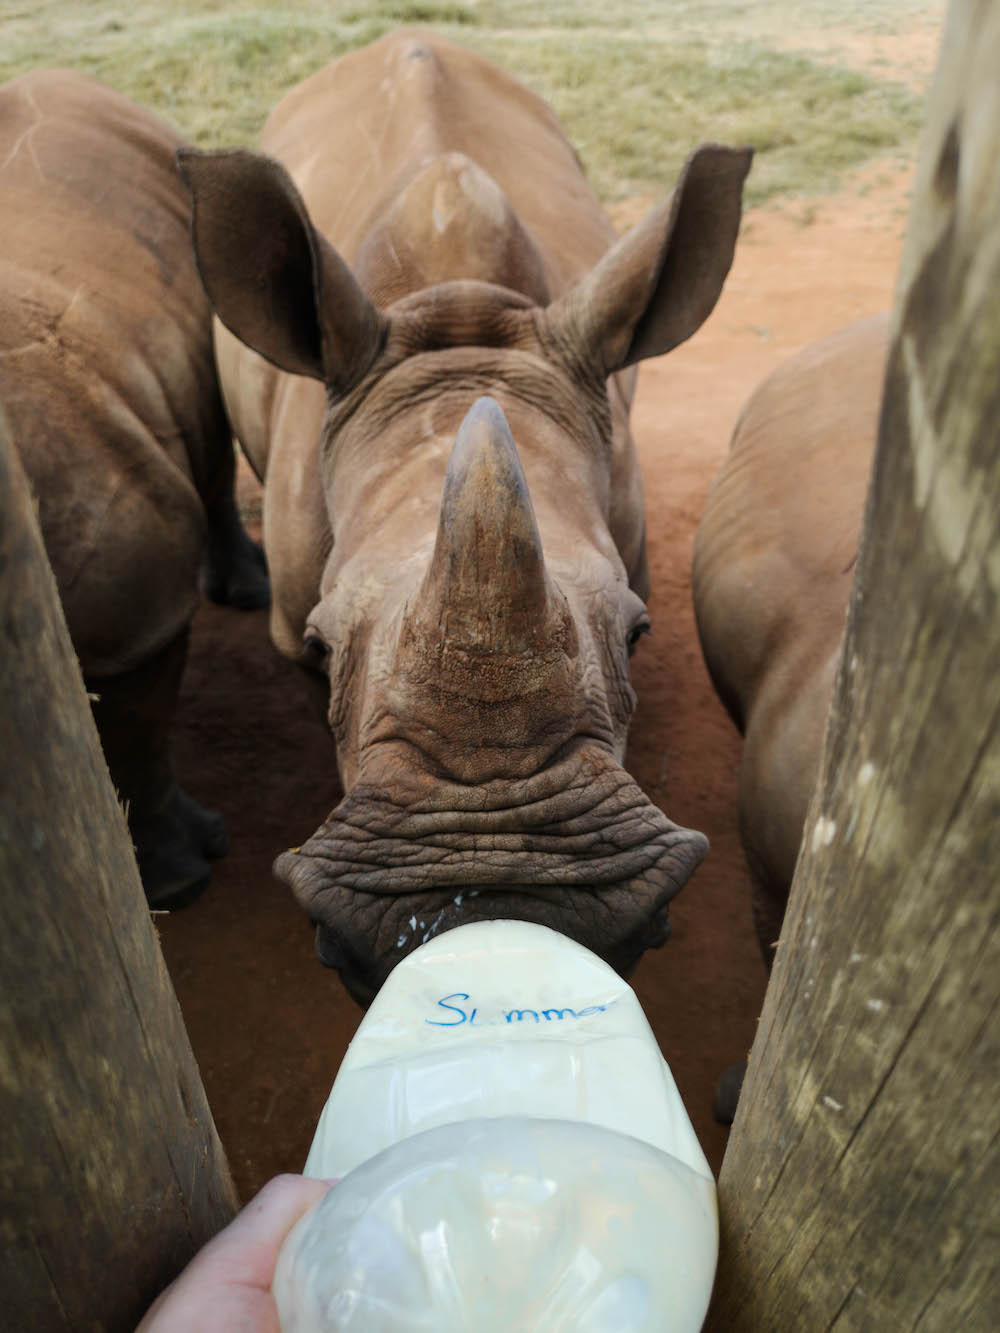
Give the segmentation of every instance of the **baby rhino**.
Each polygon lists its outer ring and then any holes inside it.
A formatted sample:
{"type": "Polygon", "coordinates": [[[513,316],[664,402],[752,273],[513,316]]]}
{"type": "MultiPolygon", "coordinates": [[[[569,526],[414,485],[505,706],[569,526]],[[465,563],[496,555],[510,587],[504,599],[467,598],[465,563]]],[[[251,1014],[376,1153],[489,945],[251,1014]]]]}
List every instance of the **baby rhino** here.
{"type": "MultiPolygon", "coordinates": [[[[766,379],[749,400],[736,427],[728,459],[711,492],[696,540],[693,570],[694,603],[701,644],[716,689],[745,738],[740,775],[739,806],[740,832],[751,875],[753,912],[759,942],[768,968],[779,936],[818,766],[850,592],[875,441],[888,342],[887,317],[877,316],[852,325],[806,348],[766,379]]],[[[720,1118],[731,1118],[736,1103],[732,1088],[717,1107],[720,1118]]]]}
{"type": "Polygon", "coordinates": [[[157,119],[93,80],[64,70],[19,77],[0,88],[0,403],[37,499],[42,532],[73,642],[84,673],[112,778],[125,806],[147,898],[156,907],[178,906],[196,895],[208,881],[210,859],[225,852],[222,822],[179,789],[172,775],[167,744],[203,562],[206,587],[213,598],[247,608],[266,604],[269,595],[263,557],[238,524],[233,495],[234,449],[216,381],[210,310],[197,276],[190,244],[188,196],[174,166],[180,138],[157,119]]]}
{"type": "Polygon", "coordinates": [[[276,867],[319,926],[319,951],[366,1003],[397,961],[431,935],[474,919],[515,918],[541,922],[589,946],[622,971],[668,934],[667,905],[704,853],[705,840],[656,811],[622,766],[633,700],[628,651],[646,627],[647,572],[641,478],[628,422],[636,362],[666,352],[695,332],[713,308],[732,260],[750,151],[705,144],[692,154],[670,199],[618,242],[557,120],[536,96],[484,59],[427,33],[397,32],[320,70],[281,100],[262,133],[265,156],[245,152],[186,156],[199,268],[222,324],[217,346],[224,394],[234,428],[265,485],[264,538],[276,592],[271,631],[278,647],[326,676],[344,799],[315,834],[276,867]]]}

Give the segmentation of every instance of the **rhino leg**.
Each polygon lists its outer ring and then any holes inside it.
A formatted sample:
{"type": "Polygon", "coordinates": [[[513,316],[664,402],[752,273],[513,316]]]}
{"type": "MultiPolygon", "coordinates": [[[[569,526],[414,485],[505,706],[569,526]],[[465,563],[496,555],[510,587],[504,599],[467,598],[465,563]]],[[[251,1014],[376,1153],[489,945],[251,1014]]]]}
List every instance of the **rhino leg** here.
{"type": "MultiPolygon", "coordinates": [[[[752,840],[744,830],[743,843],[744,854],[750,874],[752,906],[754,925],[763,961],[769,976],[772,969],[787,900],[787,888],[776,882],[775,875],[769,874],[761,858],[756,854],[752,840]]],[[[733,1122],[747,1066],[744,1060],[726,1067],[717,1081],[713,1096],[713,1115],[718,1123],[728,1125],[733,1122]]]]}
{"type": "Polygon", "coordinates": [[[717,1122],[724,1125],[730,1125],[734,1120],[739,1098],[747,1067],[745,1060],[726,1067],[715,1085],[712,1108],[714,1117],[717,1122]]]}
{"type": "Polygon", "coordinates": [[[202,582],[206,595],[214,602],[246,610],[262,608],[270,604],[270,584],[263,549],[247,533],[241,523],[231,491],[206,509],[208,523],[206,547],[202,565],[202,582]]]}
{"type": "Polygon", "coordinates": [[[222,442],[211,451],[210,476],[198,484],[207,522],[207,532],[201,570],[201,581],[205,594],[214,602],[245,610],[259,609],[269,605],[271,598],[270,585],[264,551],[246,532],[240,519],[235,499],[236,456],[228,431],[219,430],[222,442]]]}
{"type": "Polygon", "coordinates": [[[188,639],[187,630],[163,650],[138,668],[114,677],[86,679],[88,691],[95,696],[94,715],[112,780],[125,807],[145,894],[151,907],[162,909],[179,908],[194,900],[207,886],[211,871],[210,862],[227,852],[227,833],[220,817],[202,807],[176,785],[169,759],[168,734],[175,710],[188,639]]]}

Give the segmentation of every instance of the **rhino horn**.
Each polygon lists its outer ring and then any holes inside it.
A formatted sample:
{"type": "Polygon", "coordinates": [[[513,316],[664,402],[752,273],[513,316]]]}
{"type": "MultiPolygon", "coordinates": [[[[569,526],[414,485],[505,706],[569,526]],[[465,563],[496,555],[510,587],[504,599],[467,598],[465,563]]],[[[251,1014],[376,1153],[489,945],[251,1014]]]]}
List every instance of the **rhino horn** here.
{"type": "Polygon", "coordinates": [[[436,542],[419,600],[419,616],[425,626],[439,626],[446,640],[476,650],[515,655],[536,652],[543,641],[551,593],[536,519],[525,475],[504,412],[494,400],[484,396],[471,407],[458,430],[446,471],[436,542]]]}

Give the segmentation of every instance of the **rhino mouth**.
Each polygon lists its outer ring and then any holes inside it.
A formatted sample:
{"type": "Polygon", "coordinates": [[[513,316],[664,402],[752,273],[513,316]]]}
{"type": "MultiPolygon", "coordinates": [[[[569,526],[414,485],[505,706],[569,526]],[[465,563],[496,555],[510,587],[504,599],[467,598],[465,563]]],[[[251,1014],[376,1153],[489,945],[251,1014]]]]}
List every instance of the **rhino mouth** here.
{"type": "Polygon", "coordinates": [[[552,926],[604,957],[621,973],[627,975],[647,949],[662,946],[672,933],[668,911],[670,894],[663,897],[657,908],[635,920],[634,905],[627,902],[628,890],[602,892],[584,889],[552,891],[536,886],[519,886],[511,889],[481,891],[476,889],[401,895],[388,902],[381,896],[375,905],[356,893],[345,899],[342,921],[337,927],[316,923],[316,954],[321,963],[339,972],[349,993],[363,1008],[368,1006],[394,966],[422,943],[453,928],[472,921],[514,919],[552,926]],[[365,920],[373,911],[380,918],[377,938],[372,942],[367,934],[355,935],[350,924],[357,919],[365,920]],[[633,923],[631,928],[622,929],[622,916],[633,923]]]}
{"type": "Polygon", "coordinates": [[[316,923],[319,960],[339,971],[350,994],[365,1006],[396,964],[431,936],[474,920],[515,918],[549,925],[595,951],[621,973],[631,970],[645,949],[663,944],[669,935],[668,905],[708,850],[704,835],[672,824],[609,756],[601,756],[568,784],[551,771],[519,784],[468,785],[417,781],[407,800],[372,787],[357,787],[303,847],[280,855],[274,869],[316,923]]]}

